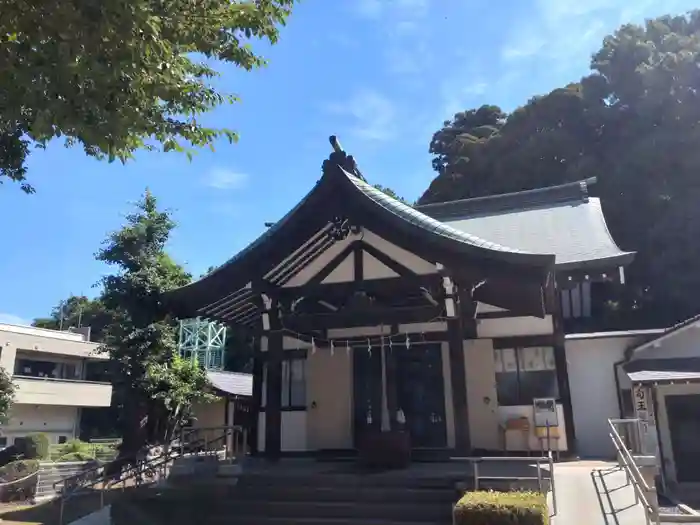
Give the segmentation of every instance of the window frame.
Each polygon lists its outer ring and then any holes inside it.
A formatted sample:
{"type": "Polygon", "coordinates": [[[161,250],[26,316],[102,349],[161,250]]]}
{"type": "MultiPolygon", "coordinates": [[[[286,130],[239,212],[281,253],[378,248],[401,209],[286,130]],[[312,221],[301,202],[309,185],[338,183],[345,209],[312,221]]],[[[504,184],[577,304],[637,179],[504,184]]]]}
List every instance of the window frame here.
{"type": "Polygon", "coordinates": [[[553,397],[558,404],[561,400],[560,396],[558,378],[554,355],[555,349],[550,346],[534,346],[523,346],[508,348],[494,349],[494,359],[496,363],[495,379],[496,395],[498,406],[532,406],[533,399],[543,397],[553,397]],[[523,380],[523,375],[528,374],[543,374],[541,373],[552,374],[553,386],[557,395],[530,397],[526,397],[523,391],[527,388],[526,384],[523,380]],[[523,370],[523,353],[529,349],[539,349],[551,354],[542,356],[544,368],[537,370],[523,370]],[[501,390],[499,380],[504,376],[510,376],[511,382],[514,375],[516,394],[506,399],[502,399],[501,390]],[[512,351],[515,363],[515,370],[504,370],[503,352],[512,351]]]}

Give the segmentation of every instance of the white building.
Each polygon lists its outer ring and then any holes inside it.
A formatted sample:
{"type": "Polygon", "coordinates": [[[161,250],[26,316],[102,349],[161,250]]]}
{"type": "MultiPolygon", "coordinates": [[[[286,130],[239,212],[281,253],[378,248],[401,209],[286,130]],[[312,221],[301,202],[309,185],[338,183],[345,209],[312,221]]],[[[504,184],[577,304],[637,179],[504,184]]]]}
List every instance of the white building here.
{"type": "Polygon", "coordinates": [[[112,387],[109,383],[89,381],[85,379],[86,363],[91,360],[105,360],[107,356],[97,352],[98,345],[88,341],[84,334],[5,324],[0,324],[0,366],[10,373],[17,388],[14,404],[7,424],[0,426],[0,448],[11,445],[19,438],[35,432],[46,433],[51,444],[59,444],[78,437],[82,407],[107,407],[111,405],[112,387]]]}

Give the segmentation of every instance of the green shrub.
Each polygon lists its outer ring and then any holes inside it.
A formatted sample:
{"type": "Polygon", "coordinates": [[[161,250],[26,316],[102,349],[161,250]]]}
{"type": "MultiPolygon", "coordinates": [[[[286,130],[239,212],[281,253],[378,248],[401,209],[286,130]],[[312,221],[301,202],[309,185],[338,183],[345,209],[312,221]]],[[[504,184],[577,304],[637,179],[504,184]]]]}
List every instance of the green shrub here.
{"type": "Polygon", "coordinates": [[[23,449],[23,455],[25,459],[45,459],[49,458],[49,441],[46,435],[42,433],[32,433],[25,436],[22,447],[23,449]]]}
{"type": "Polygon", "coordinates": [[[58,458],[57,462],[76,462],[91,461],[96,458],[88,452],[84,451],[80,452],[71,452],[63,455],[58,458]]]}
{"type": "Polygon", "coordinates": [[[476,492],[467,492],[454,507],[453,516],[453,525],[549,525],[549,512],[545,496],[539,493],[527,492],[493,492],[480,491],[476,492]]]}
{"type": "Polygon", "coordinates": [[[60,454],[61,456],[74,453],[83,454],[88,454],[91,448],[90,444],[82,441],[78,439],[73,439],[60,446],[60,454]]]}
{"type": "Polygon", "coordinates": [[[37,471],[39,467],[38,461],[34,460],[19,460],[10,463],[0,468],[0,483],[10,482],[27,476],[37,471]]]}

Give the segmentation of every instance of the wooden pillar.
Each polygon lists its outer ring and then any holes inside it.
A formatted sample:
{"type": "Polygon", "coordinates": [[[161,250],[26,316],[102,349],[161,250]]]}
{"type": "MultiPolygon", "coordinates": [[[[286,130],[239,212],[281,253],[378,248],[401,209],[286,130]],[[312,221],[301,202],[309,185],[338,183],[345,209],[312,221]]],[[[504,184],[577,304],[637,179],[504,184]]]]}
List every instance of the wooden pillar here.
{"type": "MultiPolygon", "coordinates": [[[[398,403],[398,373],[395,348],[389,345],[385,346],[386,358],[386,389],[387,401],[391,430],[398,430],[399,426],[397,421],[398,403]]],[[[398,333],[398,324],[393,324],[390,333],[394,334],[398,333]]]]}
{"type": "Polygon", "coordinates": [[[455,448],[458,455],[469,455],[471,448],[467,395],[466,370],[463,340],[464,330],[460,304],[455,286],[450,276],[443,276],[443,286],[445,290],[445,299],[447,318],[448,353],[449,357],[452,389],[452,397],[454,416],[455,438],[455,448]]]}
{"type": "Polygon", "coordinates": [[[266,311],[263,315],[263,329],[266,333],[268,344],[266,366],[266,396],[265,419],[265,457],[275,460],[281,456],[281,415],[282,381],[283,337],[279,316],[279,308],[276,300],[264,297],[266,311]]]}
{"type": "Polygon", "coordinates": [[[259,424],[260,418],[263,412],[261,412],[262,404],[263,374],[263,369],[264,363],[262,357],[260,348],[254,348],[255,356],[253,360],[253,388],[250,418],[249,423],[250,423],[251,433],[249,440],[252,450],[256,455],[260,452],[258,449],[259,439],[258,441],[259,424]]]}
{"type": "Polygon", "coordinates": [[[575,425],[574,421],[567,362],[565,344],[565,337],[561,307],[560,288],[553,289],[552,306],[552,314],[554,335],[554,348],[553,348],[559,397],[562,405],[568,453],[571,454],[576,452],[577,447],[576,442],[575,425]]]}

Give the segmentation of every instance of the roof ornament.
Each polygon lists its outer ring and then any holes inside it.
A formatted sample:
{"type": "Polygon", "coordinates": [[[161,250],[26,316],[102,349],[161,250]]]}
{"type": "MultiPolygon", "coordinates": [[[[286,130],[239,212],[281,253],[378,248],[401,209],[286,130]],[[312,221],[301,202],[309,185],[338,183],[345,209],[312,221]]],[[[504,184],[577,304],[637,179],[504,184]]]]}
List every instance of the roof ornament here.
{"type": "Polygon", "coordinates": [[[361,173],[353,156],[346,153],[342,148],[336,136],[333,135],[329,137],[329,141],[333,149],[333,151],[327,160],[324,161],[323,166],[323,173],[329,173],[337,166],[338,166],[365,182],[367,181],[361,173]]]}

